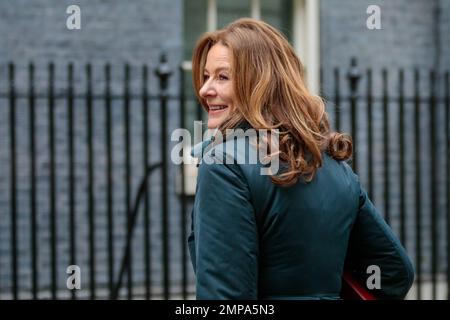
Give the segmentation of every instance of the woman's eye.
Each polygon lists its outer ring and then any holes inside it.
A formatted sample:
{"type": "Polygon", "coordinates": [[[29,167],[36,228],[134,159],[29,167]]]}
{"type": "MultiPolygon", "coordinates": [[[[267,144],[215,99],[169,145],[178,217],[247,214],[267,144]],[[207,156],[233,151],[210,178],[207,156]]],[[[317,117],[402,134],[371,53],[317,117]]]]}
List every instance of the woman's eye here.
{"type": "Polygon", "coordinates": [[[224,75],[219,75],[219,80],[228,80],[228,77],[224,75]]]}
{"type": "Polygon", "coordinates": [[[209,78],[209,75],[203,75],[204,82],[205,80],[206,82],[209,78]]]}

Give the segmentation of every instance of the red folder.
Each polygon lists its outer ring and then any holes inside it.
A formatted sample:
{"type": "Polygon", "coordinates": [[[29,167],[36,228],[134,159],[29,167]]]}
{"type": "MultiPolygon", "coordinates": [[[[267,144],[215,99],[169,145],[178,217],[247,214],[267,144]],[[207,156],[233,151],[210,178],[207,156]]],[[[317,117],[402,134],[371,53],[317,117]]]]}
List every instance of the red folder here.
{"type": "Polygon", "coordinates": [[[344,271],[343,276],[341,295],[342,299],[347,300],[376,300],[376,297],[368,289],[363,286],[351,275],[349,271],[344,271]]]}

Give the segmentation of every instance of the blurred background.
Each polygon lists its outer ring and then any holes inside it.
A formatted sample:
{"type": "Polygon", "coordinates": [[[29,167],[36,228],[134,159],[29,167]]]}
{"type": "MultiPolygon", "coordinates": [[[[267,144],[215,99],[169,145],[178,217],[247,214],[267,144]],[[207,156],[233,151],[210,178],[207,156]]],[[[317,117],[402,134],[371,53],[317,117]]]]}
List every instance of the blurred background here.
{"type": "Polygon", "coordinates": [[[240,17],[252,17],[264,20],[283,32],[292,44],[306,68],[306,81],[310,89],[325,98],[333,129],[353,134],[356,155],[351,163],[376,206],[401,239],[415,265],[416,279],[408,299],[449,299],[450,277],[450,161],[450,83],[450,0],[134,0],[130,1],[110,0],[5,0],[0,2],[0,299],[191,299],[195,297],[195,282],[186,244],[195,189],[195,168],[173,164],[170,154],[177,141],[170,141],[171,133],[177,128],[193,129],[193,122],[207,117],[196,101],[192,88],[190,59],[193,46],[201,33],[219,28],[240,17]],[[81,290],[68,290],[68,265],[80,266],[81,290]]]}

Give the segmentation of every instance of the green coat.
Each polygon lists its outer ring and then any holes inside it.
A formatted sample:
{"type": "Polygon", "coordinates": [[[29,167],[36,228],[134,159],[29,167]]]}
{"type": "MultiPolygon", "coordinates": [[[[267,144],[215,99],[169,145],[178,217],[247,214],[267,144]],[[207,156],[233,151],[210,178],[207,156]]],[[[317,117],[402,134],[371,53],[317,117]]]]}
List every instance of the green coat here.
{"type": "MultiPolygon", "coordinates": [[[[222,145],[218,145],[206,152],[199,167],[196,196],[192,216],[191,232],[188,239],[188,243],[191,259],[196,276],[196,299],[339,299],[344,262],[364,284],[371,273],[366,270],[371,265],[379,266],[381,273],[381,289],[373,289],[373,293],[381,298],[402,299],[408,293],[414,278],[414,270],[405,250],[370,200],[353,171],[345,162],[336,161],[326,154],[323,155],[323,165],[310,183],[300,182],[291,187],[278,187],[272,183],[269,176],[259,175],[261,164],[211,163],[229,157],[222,145]]],[[[223,143],[234,143],[229,140],[223,143]]]]}

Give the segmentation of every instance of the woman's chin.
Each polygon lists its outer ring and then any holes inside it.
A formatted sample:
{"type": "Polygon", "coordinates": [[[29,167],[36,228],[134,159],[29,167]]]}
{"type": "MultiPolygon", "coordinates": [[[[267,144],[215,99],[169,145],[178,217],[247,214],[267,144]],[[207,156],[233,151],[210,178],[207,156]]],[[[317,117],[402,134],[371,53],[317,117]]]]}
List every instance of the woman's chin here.
{"type": "Polygon", "coordinates": [[[216,121],[208,121],[208,129],[214,129],[218,127],[218,124],[217,126],[216,121]]]}
{"type": "Polygon", "coordinates": [[[209,129],[213,129],[218,128],[223,121],[223,119],[209,119],[207,124],[209,129]]]}

